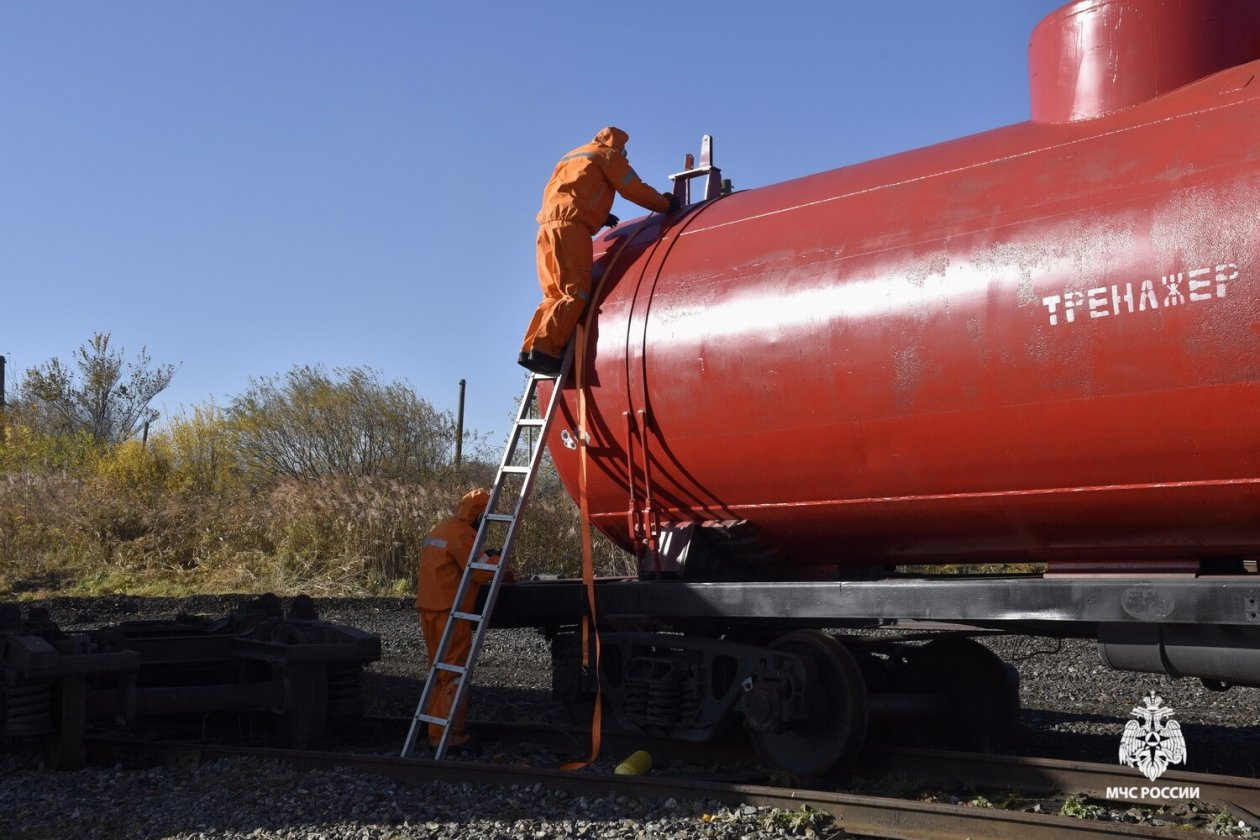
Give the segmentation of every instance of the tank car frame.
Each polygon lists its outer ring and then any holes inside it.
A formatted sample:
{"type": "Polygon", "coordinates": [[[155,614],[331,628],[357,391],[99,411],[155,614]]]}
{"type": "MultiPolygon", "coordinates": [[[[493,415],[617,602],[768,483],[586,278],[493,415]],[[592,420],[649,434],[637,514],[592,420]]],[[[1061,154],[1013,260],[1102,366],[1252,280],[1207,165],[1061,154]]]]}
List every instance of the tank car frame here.
{"type": "Polygon", "coordinates": [[[654,735],[712,739],[740,721],[767,760],[804,774],[844,765],[871,728],[940,719],[971,748],[1003,739],[1018,707],[1012,672],[983,646],[965,638],[886,638],[871,629],[950,625],[960,633],[1002,632],[1096,639],[1104,662],[1115,669],[1200,678],[1211,688],[1260,684],[1260,358],[1255,337],[1260,328],[1260,159],[1246,142],[1260,118],[1260,4],[1249,0],[1075,0],[1041,21],[1029,45],[1032,121],[744,192],[714,194],[676,214],[627,222],[596,240],[597,316],[548,441],[561,479],[604,534],[639,558],[641,579],[598,585],[599,675],[576,627],[587,611],[581,584],[520,584],[504,588],[494,617],[502,626],[540,625],[552,636],[556,695],[579,704],[601,690],[621,726],[654,735]],[[917,567],[1044,564],[1045,575],[982,576],[897,573],[909,563],[917,567]]]}
{"type": "MultiPolygon", "coordinates": [[[[793,772],[817,774],[847,763],[864,740],[867,727],[948,720],[953,746],[972,749],[995,746],[1009,738],[1018,716],[1018,695],[1012,672],[985,648],[964,636],[993,632],[1097,640],[1102,661],[1114,669],[1201,678],[1211,689],[1260,684],[1260,582],[1253,576],[1227,575],[1180,579],[1140,578],[936,575],[869,580],[733,582],[609,579],[596,583],[604,696],[619,726],[646,734],[697,741],[721,737],[741,720],[766,759],[793,772]],[[896,634],[830,634],[827,630],[896,630],[896,634]]],[[[577,623],[588,614],[586,591],[579,581],[540,581],[503,586],[493,615],[496,627],[539,627],[553,640],[554,694],[579,709],[594,696],[593,674],[584,666],[577,623]]]]}
{"type": "Polygon", "coordinates": [[[597,314],[579,355],[583,409],[570,381],[548,440],[561,480],[577,498],[578,438],[589,456],[582,492],[593,524],[626,550],[652,549],[677,528],[726,531],[724,553],[741,552],[725,580],[828,576],[834,568],[1039,562],[1055,573],[1216,574],[1236,560],[1260,561],[1260,294],[1260,166],[1247,138],[1260,118],[1260,5],[1248,0],[1076,0],[1047,17],[1034,31],[1029,54],[1033,119],[931,146],[692,203],[681,213],[628,221],[596,239],[597,314]],[[745,542],[732,525],[750,529],[762,544],[745,542]]]}

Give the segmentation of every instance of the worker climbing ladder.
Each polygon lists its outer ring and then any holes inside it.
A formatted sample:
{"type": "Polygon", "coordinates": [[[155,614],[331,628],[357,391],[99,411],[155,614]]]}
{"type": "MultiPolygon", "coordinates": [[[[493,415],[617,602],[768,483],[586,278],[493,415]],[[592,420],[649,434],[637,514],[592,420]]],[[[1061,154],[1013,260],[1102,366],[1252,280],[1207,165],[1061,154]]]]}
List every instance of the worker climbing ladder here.
{"type": "Polygon", "coordinates": [[[567,375],[573,363],[575,345],[571,342],[565,354],[545,409],[539,415],[538,384],[553,379],[550,375],[532,374],[529,379],[492,488],[485,513],[482,517],[464,570],[453,600],[450,615],[436,650],[430,653],[432,665],[401,753],[406,758],[412,753],[419,733],[430,723],[442,728],[442,736],[434,751],[434,758],[442,758],[445,754],[452,727],[471,681],[474,665],[484,638],[504,574],[507,570],[520,521],[531,494],[545,447],[544,442],[567,375]],[[454,673],[457,688],[447,717],[431,715],[427,712],[439,682],[437,676],[440,671],[454,673]],[[472,624],[472,639],[466,661],[462,666],[446,661],[457,620],[472,624]],[[480,612],[460,610],[478,572],[492,572],[480,612]],[[497,541],[501,552],[496,564],[479,560],[486,545],[497,541]],[[499,512],[501,506],[510,508],[510,513],[499,512]]]}

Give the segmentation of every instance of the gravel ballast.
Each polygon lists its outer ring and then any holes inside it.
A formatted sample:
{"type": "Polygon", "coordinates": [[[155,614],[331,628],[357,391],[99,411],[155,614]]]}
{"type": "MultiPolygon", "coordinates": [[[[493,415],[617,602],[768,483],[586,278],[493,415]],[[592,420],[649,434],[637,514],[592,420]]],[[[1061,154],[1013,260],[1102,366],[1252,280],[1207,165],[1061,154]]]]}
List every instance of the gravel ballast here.
{"type": "MultiPolygon", "coordinates": [[[[0,756],[0,838],[418,838],[478,837],[501,838],[744,838],[802,835],[814,829],[761,808],[726,809],[715,803],[634,800],[623,797],[572,798],[534,786],[499,789],[437,784],[411,788],[347,770],[306,772],[263,760],[233,759],[199,767],[137,771],[115,768],[56,773],[41,770],[31,753],[18,750],[0,756]]],[[[1189,771],[1255,775],[1255,756],[1260,755],[1260,692],[1250,688],[1212,693],[1195,680],[1115,672],[1103,666],[1092,642],[1000,637],[983,641],[1020,671],[1023,728],[1013,753],[1115,763],[1120,735],[1132,707],[1153,688],[1175,709],[1188,745],[1189,771]]],[[[382,636],[382,661],[370,667],[364,679],[367,712],[376,715],[410,715],[419,696],[425,654],[414,612],[406,599],[328,599],[317,602],[322,619],[353,625],[382,636]]],[[[551,700],[547,641],[533,631],[492,631],[478,663],[470,717],[477,719],[568,723],[563,711],[551,700]]],[[[173,617],[179,611],[219,616],[244,600],[240,597],[220,596],[185,600],[124,598],[60,598],[41,603],[68,633],[129,619],[173,617]]],[[[1118,784],[1137,772],[1117,766],[1118,784]]],[[[818,825],[817,836],[828,836],[829,830],[818,825]]]]}

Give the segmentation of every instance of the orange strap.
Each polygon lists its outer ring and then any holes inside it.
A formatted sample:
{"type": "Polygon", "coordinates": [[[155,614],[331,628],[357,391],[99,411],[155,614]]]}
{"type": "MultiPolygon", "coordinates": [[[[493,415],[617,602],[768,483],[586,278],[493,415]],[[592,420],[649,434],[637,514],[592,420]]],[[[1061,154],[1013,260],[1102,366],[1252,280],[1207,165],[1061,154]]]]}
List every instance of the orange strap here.
{"type": "Polygon", "coordinates": [[[578,421],[577,436],[578,458],[578,491],[581,523],[582,575],[588,601],[589,614],[582,621],[582,666],[591,668],[595,678],[595,697],[591,733],[591,755],[586,761],[565,763],[561,769],[580,769],[590,765],[597,759],[601,748],[602,726],[602,693],[599,669],[600,657],[600,641],[597,626],[597,612],[593,562],[593,549],[587,488],[588,468],[587,396],[585,380],[586,328],[584,322],[577,327],[575,352],[576,384],[578,395],[578,421]],[[592,640],[594,657],[592,663],[588,657],[592,640]]]}
{"type": "MultiPolygon", "coordinates": [[[[591,294],[586,311],[576,330],[574,352],[575,378],[578,400],[577,446],[578,450],[578,499],[580,511],[583,570],[582,576],[588,602],[588,615],[582,620],[582,667],[591,668],[595,678],[595,700],[592,720],[590,757],[586,761],[565,763],[560,769],[581,769],[593,763],[599,757],[602,734],[602,689],[599,669],[601,648],[597,622],[597,609],[593,562],[593,551],[588,494],[588,449],[589,445],[586,370],[589,334],[587,328],[587,318],[591,317],[602,290],[604,280],[609,277],[632,237],[627,237],[617,244],[591,294]],[[588,655],[593,651],[593,663],[588,655]]],[[[555,387],[563,387],[558,380],[555,387]]]]}

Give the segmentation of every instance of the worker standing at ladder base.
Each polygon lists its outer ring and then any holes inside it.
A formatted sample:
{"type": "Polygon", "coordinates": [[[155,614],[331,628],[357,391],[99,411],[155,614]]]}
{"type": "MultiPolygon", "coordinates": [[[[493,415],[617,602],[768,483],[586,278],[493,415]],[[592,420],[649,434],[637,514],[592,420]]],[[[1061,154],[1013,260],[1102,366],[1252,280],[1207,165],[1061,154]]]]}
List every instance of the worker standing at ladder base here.
{"type": "MultiPolygon", "coordinates": [[[[477,488],[465,494],[458,502],[453,515],[440,522],[422,543],[418,568],[416,605],[429,658],[430,679],[437,678],[427,714],[450,719],[452,703],[457,689],[457,674],[435,668],[435,655],[450,617],[459,584],[476,538],[477,530],[490,498],[488,490],[477,488]]],[[[468,621],[456,620],[446,652],[444,663],[462,666],[466,664],[472,641],[472,628],[468,621]]],[[[465,746],[470,739],[465,730],[468,696],[466,692],[454,719],[447,747],[465,746]]],[[[473,586],[469,587],[460,611],[473,610],[481,585],[491,580],[493,572],[478,570],[472,576],[473,586]]],[[[431,746],[436,747],[441,738],[443,726],[429,723],[428,735],[431,746]]],[[[498,563],[497,549],[486,549],[478,562],[498,563]]],[[[510,582],[515,576],[509,567],[503,571],[503,580],[510,582]]]]}
{"type": "Polygon", "coordinates": [[[615,127],[605,127],[587,144],[574,149],[559,160],[544,190],[542,207],[538,215],[537,266],[539,281],[544,297],[535,313],[524,338],[518,363],[536,373],[557,375],[564,353],[590,297],[592,281],[593,255],[591,239],[603,226],[616,226],[619,220],[610,213],[615,193],[652,212],[677,211],[680,201],[671,193],[658,192],[643,182],[630,166],[625,150],[629,134],[615,127]]]}

